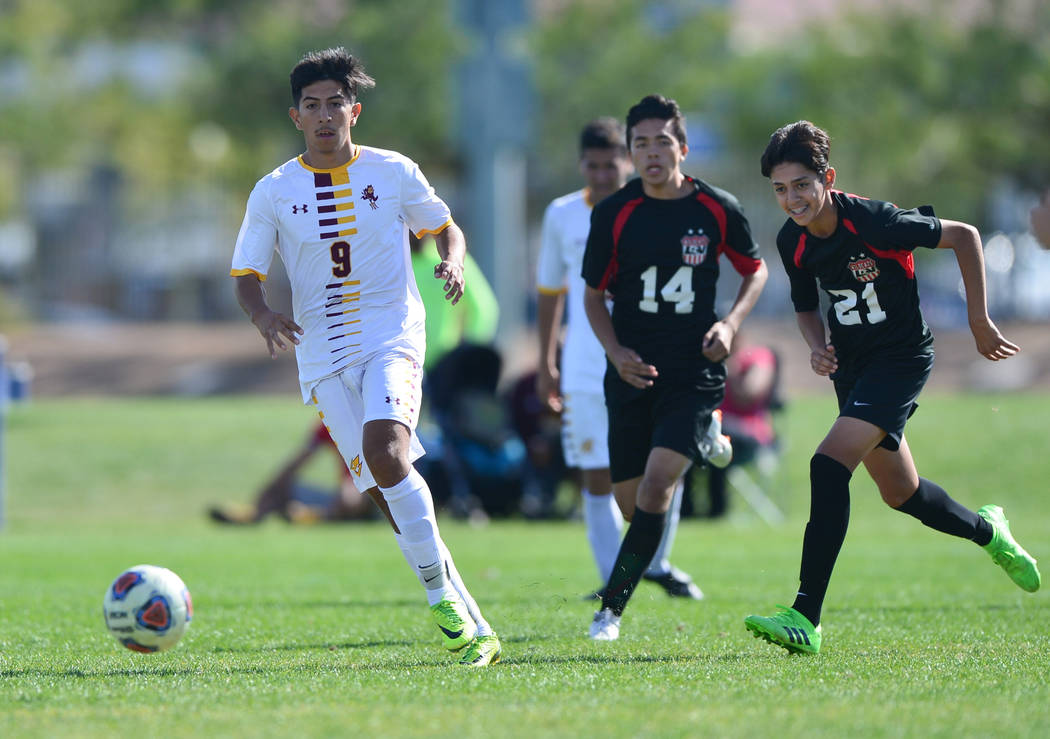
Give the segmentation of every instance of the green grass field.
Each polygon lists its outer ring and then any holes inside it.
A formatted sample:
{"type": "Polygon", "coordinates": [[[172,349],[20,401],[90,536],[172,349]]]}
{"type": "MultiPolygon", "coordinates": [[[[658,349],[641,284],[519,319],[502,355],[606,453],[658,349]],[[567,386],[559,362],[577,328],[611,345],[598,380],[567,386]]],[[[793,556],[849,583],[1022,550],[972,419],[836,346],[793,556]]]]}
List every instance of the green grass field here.
{"type": "MultiPolygon", "coordinates": [[[[675,563],[694,574],[708,597],[700,604],[672,601],[644,582],[625,614],[621,640],[598,645],[585,637],[593,606],[578,597],[597,582],[581,523],[496,522],[479,529],[442,517],[442,530],[464,577],[504,641],[504,663],[485,670],[464,670],[440,646],[420,589],[382,523],[294,528],[277,521],[247,530],[223,530],[206,521],[202,511],[212,501],[246,500],[315,418],[291,397],[202,400],[41,400],[10,411],[6,437],[7,527],[0,535],[0,736],[710,736],[714,737],[795,736],[1045,736],[1050,720],[1050,585],[1035,595],[1020,592],[977,546],[936,533],[884,507],[862,471],[853,485],[853,520],[824,611],[824,647],[817,658],[794,657],[753,638],[742,627],[743,616],[792,601],[808,504],[807,460],[833,417],[831,397],[795,398],[780,420],[788,446],[778,474],[777,499],[789,513],[786,524],[770,528],[736,500],[728,521],[684,521],[676,544],[675,563]],[[181,575],[193,593],[196,616],[184,640],[167,654],[141,655],[124,650],[105,632],[100,609],[104,589],[124,567],[144,562],[168,566],[181,575]]],[[[1002,503],[1019,540],[1050,569],[1050,505],[1047,501],[1050,394],[926,396],[907,433],[921,471],[969,506],[1002,503]]]]}

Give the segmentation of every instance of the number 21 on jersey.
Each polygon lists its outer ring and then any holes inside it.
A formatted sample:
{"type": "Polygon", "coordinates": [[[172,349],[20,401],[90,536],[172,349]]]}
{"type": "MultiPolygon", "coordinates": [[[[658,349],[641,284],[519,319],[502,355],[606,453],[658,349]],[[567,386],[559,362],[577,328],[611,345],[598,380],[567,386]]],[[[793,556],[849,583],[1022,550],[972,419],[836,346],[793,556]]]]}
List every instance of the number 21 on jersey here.
{"type": "Polygon", "coordinates": [[[857,291],[849,289],[829,289],[828,293],[842,298],[833,304],[837,319],[840,325],[857,325],[863,322],[860,310],[857,308],[859,300],[863,300],[867,307],[867,322],[871,324],[879,323],[886,320],[887,315],[880,305],[875,290],[873,281],[865,285],[862,293],[858,296],[857,291]]]}
{"type": "MultiPolygon", "coordinates": [[[[692,288],[693,267],[684,265],[679,267],[672,277],[663,285],[659,292],[660,297],[663,301],[674,304],[676,314],[691,313],[695,297],[695,293],[692,288]]],[[[641,277],[643,284],[643,296],[639,303],[639,309],[644,312],[657,313],[659,308],[659,304],[656,298],[657,292],[657,267],[654,265],[649,267],[642,273],[641,277]]]]}

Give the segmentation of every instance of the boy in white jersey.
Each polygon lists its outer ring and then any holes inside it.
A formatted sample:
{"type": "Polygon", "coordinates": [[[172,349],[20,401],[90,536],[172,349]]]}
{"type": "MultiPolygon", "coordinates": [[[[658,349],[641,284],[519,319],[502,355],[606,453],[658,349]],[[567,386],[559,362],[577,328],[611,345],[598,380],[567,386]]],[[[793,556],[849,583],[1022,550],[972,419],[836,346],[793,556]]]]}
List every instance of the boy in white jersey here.
{"type": "Polygon", "coordinates": [[[424,453],[416,435],[425,347],[424,312],[411,267],[407,232],[434,235],[441,260],[434,270],[453,306],[464,293],[464,236],[415,163],[398,153],[353,144],[350,133],[361,112],[357,91],[375,85],[360,63],[342,47],[306,54],[290,74],[293,102],[288,115],[305,136],[306,152],[261,179],[251,193],[231,264],[239,302],[263,337],[272,356],[294,344],[304,402],[314,404],[352,473],[358,489],[366,491],[386,514],[402,552],[422,584],[448,650],[464,650],[460,663],[481,667],[500,660],[501,645],[463,583],[438,530],[430,490],[411,463],[424,453]],[[291,281],[294,320],[269,309],[262,287],[276,247],[291,281]]]}
{"type": "MultiPolygon", "coordinates": [[[[591,549],[603,584],[608,581],[619,550],[623,524],[621,510],[612,494],[607,440],[608,422],[603,386],[606,363],[605,353],[589,324],[583,306],[584,283],[581,273],[593,205],[623,187],[633,168],[626,147],[624,125],[609,116],[588,123],[580,134],[580,170],[587,187],[554,200],[545,211],[538,265],[538,329],[541,349],[536,391],[542,402],[562,416],[562,438],[567,464],[581,470],[584,520],[591,549]],[[568,302],[568,324],[559,371],[558,350],[561,315],[568,302]]],[[[678,525],[682,493],[680,484],[666,520],[663,538],[644,578],[662,586],[670,596],[702,599],[702,592],[687,574],[671,566],[668,558],[678,525]]]]}

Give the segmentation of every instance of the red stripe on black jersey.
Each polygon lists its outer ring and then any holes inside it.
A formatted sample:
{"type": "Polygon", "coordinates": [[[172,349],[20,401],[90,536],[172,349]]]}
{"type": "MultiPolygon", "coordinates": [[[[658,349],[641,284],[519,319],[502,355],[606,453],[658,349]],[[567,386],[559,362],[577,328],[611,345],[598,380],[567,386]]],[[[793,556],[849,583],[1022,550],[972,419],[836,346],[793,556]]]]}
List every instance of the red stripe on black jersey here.
{"type": "MultiPolygon", "coordinates": [[[[880,257],[893,260],[899,263],[904,270],[909,279],[915,279],[915,273],[914,260],[912,252],[908,251],[880,250],[861,240],[868,250],[880,257]]],[[[852,233],[859,236],[857,229],[850,219],[843,218],[843,225],[852,233]]]]}
{"type": "Polygon", "coordinates": [[[802,265],[801,261],[805,249],[807,236],[807,232],[803,230],[799,237],[798,243],[793,256],[793,259],[795,266],[801,269],[802,265]]]}
{"type": "Polygon", "coordinates": [[[601,291],[606,289],[615,276],[618,267],[617,258],[618,244],[627,221],[636,208],[643,202],[644,198],[635,198],[625,203],[614,219],[613,232],[613,252],[598,287],[601,291]]]}

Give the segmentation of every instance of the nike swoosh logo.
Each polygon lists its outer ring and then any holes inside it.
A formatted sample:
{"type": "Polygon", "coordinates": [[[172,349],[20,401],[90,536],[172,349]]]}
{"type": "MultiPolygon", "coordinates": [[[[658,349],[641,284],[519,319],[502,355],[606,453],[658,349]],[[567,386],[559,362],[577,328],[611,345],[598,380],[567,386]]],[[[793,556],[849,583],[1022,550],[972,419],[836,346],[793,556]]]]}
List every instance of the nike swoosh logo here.
{"type": "Polygon", "coordinates": [[[425,582],[430,582],[440,576],[440,572],[439,574],[437,574],[432,577],[428,578],[424,576],[424,578],[423,578],[425,582]]]}
{"type": "Polygon", "coordinates": [[[439,624],[439,627],[441,630],[448,638],[453,639],[457,638],[461,636],[464,630],[452,631],[447,629],[439,624]]]}

